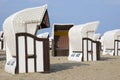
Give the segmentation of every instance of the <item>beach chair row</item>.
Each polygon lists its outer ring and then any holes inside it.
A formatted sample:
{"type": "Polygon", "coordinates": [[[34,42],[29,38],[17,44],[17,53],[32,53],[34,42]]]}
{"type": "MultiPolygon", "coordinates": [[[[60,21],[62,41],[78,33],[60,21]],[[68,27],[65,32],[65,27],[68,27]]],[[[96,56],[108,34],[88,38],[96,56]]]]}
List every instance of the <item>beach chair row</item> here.
{"type": "MultiPolygon", "coordinates": [[[[85,61],[95,61],[100,60],[101,49],[102,50],[103,50],[102,54],[105,55],[105,54],[116,55],[114,56],[120,55],[120,33],[119,35],[120,30],[114,30],[109,37],[105,37],[111,34],[106,32],[101,38],[101,35],[97,33],[96,32],[100,22],[98,21],[89,22],[82,24],[78,25],[70,24],[61,24],[55,23],[53,26],[52,30],[52,34],[49,38],[49,33],[47,32],[37,35],[38,30],[50,27],[49,16],[48,17],[47,5],[42,5],[44,6],[33,8],[31,8],[25,9],[14,14],[9,17],[4,21],[3,26],[3,33],[4,31],[3,39],[0,39],[6,44],[0,43],[4,46],[5,44],[6,58],[5,71],[9,73],[16,74],[20,73],[39,72],[50,72],[50,57],[49,50],[52,50],[52,56],[56,57],[59,56],[67,56],[69,61],[80,61],[78,62],[85,61]],[[108,38],[113,38],[111,39],[108,38]]],[[[3,47],[1,47],[2,51],[3,47]]]]}

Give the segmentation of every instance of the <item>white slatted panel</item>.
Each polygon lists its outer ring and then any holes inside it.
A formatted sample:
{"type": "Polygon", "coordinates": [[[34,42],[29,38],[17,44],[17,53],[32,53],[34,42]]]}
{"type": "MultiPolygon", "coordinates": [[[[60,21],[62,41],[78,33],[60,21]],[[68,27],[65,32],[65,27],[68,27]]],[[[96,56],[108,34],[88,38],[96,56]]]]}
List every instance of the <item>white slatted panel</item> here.
{"type": "Polygon", "coordinates": [[[44,70],[43,55],[43,42],[40,41],[36,41],[36,51],[37,59],[36,57],[37,61],[37,72],[43,72],[44,70]]]}
{"type": "MultiPolygon", "coordinates": [[[[120,57],[120,40],[118,43],[118,54],[120,57]]],[[[119,38],[120,38],[120,37],[119,36],[119,38]]]]}
{"type": "MultiPolygon", "coordinates": [[[[88,51],[90,51],[92,50],[92,46],[91,48],[92,42],[90,41],[88,41],[88,51]]],[[[91,56],[92,58],[91,51],[90,53],[88,52],[88,61],[92,61],[92,59],[91,56]]]]}
{"type": "Polygon", "coordinates": [[[88,61],[92,61],[92,57],[91,53],[88,52],[88,61]]]}
{"type": "MultiPolygon", "coordinates": [[[[27,52],[28,56],[31,55],[35,54],[34,53],[34,44],[33,40],[34,42],[33,38],[29,37],[27,37],[27,46],[28,54],[27,52]]],[[[32,58],[33,59],[29,58],[28,59],[28,72],[34,72],[34,59],[32,58]]]]}
{"type": "Polygon", "coordinates": [[[28,61],[28,72],[35,72],[34,69],[34,59],[33,58],[29,58],[28,61]]]}
{"type": "Polygon", "coordinates": [[[91,44],[92,46],[92,42],[90,41],[88,41],[88,51],[91,51],[92,49],[91,44]]]}
{"type": "Polygon", "coordinates": [[[120,40],[118,43],[118,47],[120,50],[120,40]]]}
{"type": "Polygon", "coordinates": [[[83,53],[84,57],[83,55],[84,61],[87,61],[87,40],[85,40],[83,41],[84,45],[83,49],[83,53]]]}
{"type": "Polygon", "coordinates": [[[34,42],[33,38],[29,37],[27,37],[27,45],[28,53],[29,55],[33,55],[34,53],[34,45],[33,40],[34,42]]]}
{"type": "Polygon", "coordinates": [[[120,50],[118,50],[118,54],[120,57],[120,50]]]}
{"type": "Polygon", "coordinates": [[[0,40],[0,51],[1,49],[2,45],[1,47],[2,42],[0,40]]]}
{"type": "Polygon", "coordinates": [[[18,47],[19,51],[18,49],[19,55],[19,73],[25,73],[26,72],[25,69],[26,71],[25,66],[25,41],[24,37],[19,37],[18,40],[18,47]]]}
{"type": "Polygon", "coordinates": [[[115,51],[114,52],[116,57],[117,55],[117,41],[115,41],[115,51]]]}
{"type": "Polygon", "coordinates": [[[97,61],[97,54],[99,53],[96,53],[96,45],[98,44],[94,43],[93,44],[93,61],[97,61]]]}

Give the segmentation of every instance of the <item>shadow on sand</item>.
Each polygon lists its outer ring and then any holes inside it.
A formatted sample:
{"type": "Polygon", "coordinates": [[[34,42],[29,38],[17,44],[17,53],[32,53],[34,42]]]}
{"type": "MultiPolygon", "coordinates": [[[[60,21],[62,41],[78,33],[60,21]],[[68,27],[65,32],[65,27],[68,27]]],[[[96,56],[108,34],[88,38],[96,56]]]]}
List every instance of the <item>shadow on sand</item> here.
{"type": "Polygon", "coordinates": [[[112,57],[108,56],[101,56],[100,59],[100,61],[107,61],[113,59],[118,59],[113,56],[112,57]]]}
{"type": "Polygon", "coordinates": [[[5,56],[1,56],[0,54],[0,61],[5,61],[6,59],[6,57],[5,56]]]}
{"type": "Polygon", "coordinates": [[[85,66],[89,66],[89,64],[84,64],[79,62],[79,63],[74,62],[72,63],[61,63],[51,64],[51,72],[56,72],[64,70],[71,69],[74,67],[77,67],[85,65],[85,66]]]}

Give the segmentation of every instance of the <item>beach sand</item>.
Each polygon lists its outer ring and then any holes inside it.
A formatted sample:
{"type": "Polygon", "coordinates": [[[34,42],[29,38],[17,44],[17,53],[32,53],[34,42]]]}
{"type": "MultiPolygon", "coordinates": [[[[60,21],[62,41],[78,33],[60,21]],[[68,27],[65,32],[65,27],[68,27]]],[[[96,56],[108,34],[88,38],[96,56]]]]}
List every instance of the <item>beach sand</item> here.
{"type": "Polygon", "coordinates": [[[50,73],[33,73],[21,74],[17,74],[13,75],[8,73],[4,71],[5,59],[5,55],[0,56],[0,80],[120,80],[120,56],[102,56],[100,61],[88,62],[75,62],[69,61],[68,62],[67,57],[54,57],[50,56],[50,63],[51,69],[50,73]]]}

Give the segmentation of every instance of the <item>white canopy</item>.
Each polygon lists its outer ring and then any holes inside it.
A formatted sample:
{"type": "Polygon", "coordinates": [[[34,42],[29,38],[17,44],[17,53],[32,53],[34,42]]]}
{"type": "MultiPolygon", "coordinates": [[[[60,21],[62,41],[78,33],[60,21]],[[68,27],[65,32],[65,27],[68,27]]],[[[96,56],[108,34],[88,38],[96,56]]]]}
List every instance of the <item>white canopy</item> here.
{"type": "Polygon", "coordinates": [[[102,40],[103,44],[103,47],[106,49],[114,49],[114,40],[120,40],[120,29],[116,29],[114,30],[108,31],[104,33],[103,38],[103,42],[102,40]]]}
{"type": "Polygon", "coordinates": [[[6,43],[6,53],[8,54],[12,54],[10,55],[15,56],[16,54],[16,46],[15,41],[16,43],[15,38],[15,34],[18,33],[23,32],[30,33],[34,35],[35,35],[37,29],[37,25],[40,25],[41,24],[44,17],[45,13],[47,9],[47,5],[44,5],[44,6],[32,8],[25,9],[18,12],[12,15],[5,20],[3,24],[3,29],[5,37],[6,43]]]}
{"type": "Polygon", "coordinates": [[[77,25],[76,25],[69,30],[69,40],[70,44],[69,42],[70,50],[71,52],[71,50],[78,51],[82,51],[82,38],[89,38],[93,39],[94,37],[94,35],[99,24],[99,22],[97,21],[93,22],[90,22],[85,24],[77,25]]]}

